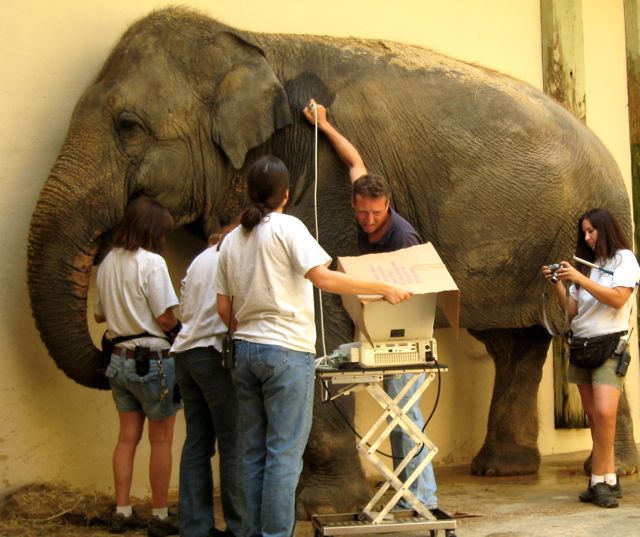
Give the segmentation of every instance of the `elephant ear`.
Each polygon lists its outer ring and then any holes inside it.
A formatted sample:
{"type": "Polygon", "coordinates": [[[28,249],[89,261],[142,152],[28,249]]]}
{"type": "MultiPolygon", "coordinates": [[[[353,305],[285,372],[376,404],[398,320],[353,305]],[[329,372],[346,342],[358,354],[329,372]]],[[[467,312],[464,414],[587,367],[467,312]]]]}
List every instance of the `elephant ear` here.
{"type": "Polygon", "coordinates": [[[218,144],[230,160],[235,169],[241,169],[248,150],[266,142],[276,130],[291,123],[291,115],[286,92],[260,49],[235,35],[224,33],[217,37],[216,48],[224,50],[229,70],[218,84],[217,90],[213,98],[212,121],[212,135],[214,142],[218,144]]]}

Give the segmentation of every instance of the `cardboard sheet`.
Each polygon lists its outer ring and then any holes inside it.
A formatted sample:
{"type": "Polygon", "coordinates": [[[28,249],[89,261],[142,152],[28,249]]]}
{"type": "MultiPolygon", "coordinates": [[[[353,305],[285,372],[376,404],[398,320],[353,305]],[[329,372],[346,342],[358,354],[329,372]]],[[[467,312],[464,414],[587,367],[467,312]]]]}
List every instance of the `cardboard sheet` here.
{"type": "Polygon", "coordinates": [[[395,306],[387,303],[373,304],[382,301],[382,297],[366,295],[342,295],[342,301],[345,308],[358,328],[369,341],[375,340],[428,338],[432,337],[435,314],[435,304],[440,307],[457,337],[459,317],[459,289],[432,244],[428,243],[388,253],[370,254],[354,257],[338,257],[338,269],[358,278],[377,280],[404,286],[415,295],[407,301],[395,306]]]}

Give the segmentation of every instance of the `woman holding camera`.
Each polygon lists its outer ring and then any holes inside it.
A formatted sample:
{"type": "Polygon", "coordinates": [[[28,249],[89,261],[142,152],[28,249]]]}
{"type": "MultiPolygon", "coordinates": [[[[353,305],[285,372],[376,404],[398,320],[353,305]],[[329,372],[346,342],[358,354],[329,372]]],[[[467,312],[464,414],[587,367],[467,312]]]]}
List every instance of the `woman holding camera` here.
{"type": "Polygon", "coordinates": [[[610,212],[605,209],[597,208],[587,211],[578,219],[576,257],[597,267],[581,264],[576,268],[566,261],[562,261],[559,268],[552,270],[547,266],[543,267],[543,273],[555,291],[561,308],[566,311],[571,324],[572,348],[576,343],[584,347],[597,343],[605,348],[602,365],[591,368],[580,367],[570,362],[568,376],[569,382],[577,384],[584,410],[588,418],[593,444],[591,461],[592,473],[588,488],[578,498],[604,508],[617,507],[621,494],[621,487],[616,475],[614,444],[617,408],[624,378],[616,374],[619,358],[612,353],[621,336],[629,332],[632,293],[640,275],[640,268],[622,228],[610,212]],[[563,282],[570,283],[568,293],[563,282]]]}
{"type": "Polygon", "coordinates": [[[265,156],[254,163],[248,174],[248,192],[251,204],[241,217],[241,225],[227,236],[221,247],[216,283],[218,312],[226,324],[238,320],[234,336],[235,359],[232,376],[238,394],[243,467],[243,478],[247,516],[245,536],[289,537],[293,534],[295,519],[295,491],[302,468],[302,457],[311,427],[314,386],[316,335],[312,284],[332,293],[378,294],[391,303],[397,303],[410,297],[408,290],[377,281],[363,281],[326,268],[331,259],[299,219],[283,213],[289,194],[289,173],[283,162],[272,156],[265,156]]]}
{"type": "Polygon", "coordinates": [[[175,379],[173,358],[169,357],[170,341],[180,326],[172,310],[178,303],[169,275],[166,263],[159,253],[174,224],[169,211],[153,199],[141,196],[130,202],[113,236],[113,248],[101,263],[96,276],[97,289],[95,308],[96,322],[108,322],[107,336],[115,343],[106,372],[119,416],[120,429],[113,457],[116,509],[111,521],[110,533],[120,533],[146,525],[132,509],[130,495],[135,454],[147,418],[149,439],[151,447],[149,470],[152,496],[152,514],[147,529],[149,537],[162,537],[179,533],[175,518],[168,513],[168,492],[172,461],[171,452],[175,415],[180,406],[173,398],[175,379]]]}

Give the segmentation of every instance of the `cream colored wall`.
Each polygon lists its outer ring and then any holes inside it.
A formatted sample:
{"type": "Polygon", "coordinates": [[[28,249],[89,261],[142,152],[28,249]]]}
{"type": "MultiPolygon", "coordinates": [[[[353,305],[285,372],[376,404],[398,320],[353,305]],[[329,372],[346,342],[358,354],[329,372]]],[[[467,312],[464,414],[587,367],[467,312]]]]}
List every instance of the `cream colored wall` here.
{"type": "MultiPolygon", "coordinates": [[[[113,45],[131,22],[166,3],[150,0],[100,2],[95,0],[4,0],[0,36],[0,52],[3,62],[0,107],[0,246],[3,262],[0,268],[0,368],[0,492],[33,481],[66,480],[75,485],[111,491],[110,457],[117,430],[117,419],[109,393],[86,390],[66,378],[47,355],[32,321],[26,285],[26,243],[30,218],[40,190],[61,145],[74,104],[95,75],[113,45]]],[[[252,30],[345,35],[393,39],[427,46],[449,55],[497,69],[541,87],[539,0],[453,0],[449,2],[434,0],[327,0],[317,5],[290,0],[271,1],[199,0],[187,3],[230,24],[252,30]]],[[[438,331],[440,355],[452,368],[444,377],[440,406],[432,422],[431,435],[440,449],[438,460],[442,463],[469,461],[483,442],[493,379],[493,367],[480,344],[464,333],[456,343],[448,330],[438,331]]],[[[630,174],[627,137],[622,0],[585,0],[588,122],[618,159],[627,182],[630,174]]],[[[540,448],[545,454],[589,447],[587,432],[553,431],[552,381],[547,363],[540,390],[540,448]]],[[[189,259],[199,247],[183,233],[171,243],[170,264],[177,284],[189,259]]],[[[143,442],[138,459],[133,493],[147,495],[146,474],[147,447],[143,442]]],[[[638,370],[636,362],[628,374],[634,414],[638,406],[638,370]]],[[[184,433],[181,415],[176,428],[175,456],[177,460],[184,433]]],[[[424,409],[432,403],[434,390],[430,390],[424,409]]],[[[177,463],[172,483],[177,484],[177,463]]]]}

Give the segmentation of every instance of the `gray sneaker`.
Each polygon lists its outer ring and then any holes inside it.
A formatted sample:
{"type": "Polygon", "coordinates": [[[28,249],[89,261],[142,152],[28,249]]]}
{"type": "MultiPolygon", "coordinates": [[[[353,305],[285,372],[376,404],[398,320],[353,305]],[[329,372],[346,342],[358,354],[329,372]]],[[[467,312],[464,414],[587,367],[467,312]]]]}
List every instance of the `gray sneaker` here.
{"type": "Polygon", "coordinates": [[[147,526],[147,531],[148,537],[164,537],[172,535],[179,535],[179,530],[177,517],[175,514],[171,514],[165,519],[161,519],[152,515],[147,526]]]}
{"type": "MultiPolygon", "coordinates": [[[[618,478],[615,485],[607,485],[616,498],[618,499],[622,498],[622,492],[621,488],[620,479],[618,478]]],[[[588,488],[579,495],[580,500],[584,502],[592,502],[593,495],[590,485],[588,488]]]]}
{"type": "Polygon", "coordinates": [[[589,486],[587,490],[581,493],[579,496],[580,501],[591,503],[600,507],[607,508],[611,508],[618,507],[618,503],[615,493],[610,486],[603,482],[601,482],[593,486],[589,486]]]}
{"type": "Polygon", "coordinates": [[[113,534],[121,534],[129,530],[133,530],[142,528],[146,525],[144,521],[134,510],[131,516],[128,517],[120,513],[114,513],[111,518],[109,525],[109,532],[113,534]]]}
{"type": "Polygon", "coordinates": [[[615,485],[609,485],[609,487],[614,495],[615,495],[615,497],[619,499],[622,498],[622,492],[621,488],[620,479],[618,478],[615,485]]]}

